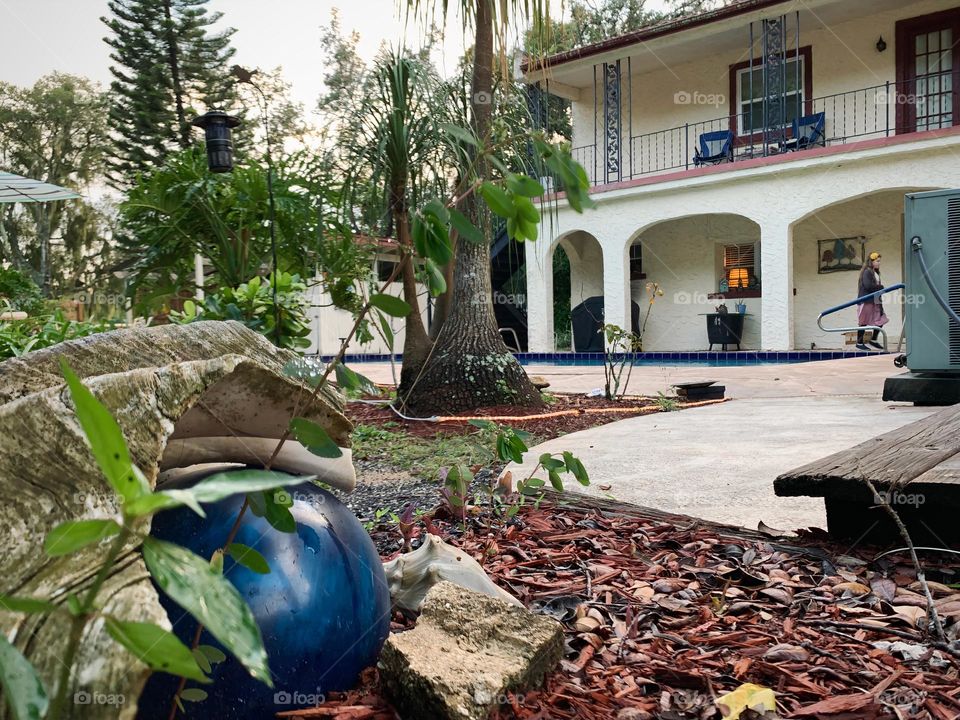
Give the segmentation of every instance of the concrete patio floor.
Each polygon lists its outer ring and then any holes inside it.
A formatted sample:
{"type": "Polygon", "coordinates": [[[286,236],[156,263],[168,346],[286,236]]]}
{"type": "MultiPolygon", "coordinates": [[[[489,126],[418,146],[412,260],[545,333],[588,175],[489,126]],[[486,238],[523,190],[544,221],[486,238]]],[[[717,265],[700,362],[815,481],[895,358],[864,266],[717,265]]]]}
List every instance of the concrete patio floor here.
{"type": "MultiPolygon", "coordinates": [[[[557,438],[532,448],[528,456],[534,461],[541,453],[570,450],[582,459],[591,477],[591,486],[577,490],[715,521],[755,528],[759,522],[785,530],[811,526],[826,526],[822,500],[815,498],[776,498],[772,481],[780,473],[929,415],[934,409],[881,401],[883,378],[898,372],[889,355],[794,364],[714,367],[648,366],[635,367],[628,392],[651,395],[668,391],[674,382],[708,378],[726,386],[729,403],[631,418],[557,438]]],[[[544,376],[556,392],[585,392],[603,385],[603,367],[527,366],[528,374],[544,376]]],[[[391,382],[389,364],[369,364],[357,369],[376,381],[391,382]]],[[[530,474],[533,463],[510,467],[516,479],[530,474]]]]}

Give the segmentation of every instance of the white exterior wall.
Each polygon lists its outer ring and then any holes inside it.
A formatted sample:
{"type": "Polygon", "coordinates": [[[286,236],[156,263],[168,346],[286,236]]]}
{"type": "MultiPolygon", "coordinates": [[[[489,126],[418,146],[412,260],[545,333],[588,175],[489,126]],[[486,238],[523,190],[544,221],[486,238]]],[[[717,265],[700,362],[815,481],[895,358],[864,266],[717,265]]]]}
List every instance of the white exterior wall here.
{"type": "MultiPolygon", "coordinates": [[[[832,238],[865,236],[866,253],[881,252],[881,277],[886,286],[901,282],[903,257],[902,236],[903,192],[889,192],[866,197],[823,210],[815,216],[797,224],[794,231],[794,264],[797,292],[795,299],[795,348],[806,349],[813,343],[818,347],[840,347],[843,342],[841,335],[821,332],[814,321],[821,310],[851,300],[856,295],[859,272],[846,271],[818,274],[818,241],[832,238]]],[[[885,311],[891,320],[885,328],[891,345],[895,345],[902,329],[902,293],[894,293],[884,298],[885,311]]],[[[857,326],[857,311],[855,307],[840,312],[825,320],[826,327],[857,326]]]]}
{"type": "MultiPolygon", "coordinates": [[[[739,215],[706,215],[690,217],[659,224],[641,233],[637,240],[642,246],[645,279],[631,282],[632,298],[640,307],[642,325],[649,303],[646,283],[658,283],[665,295],[656,299],[651,310],[644,337],[644,350],[697,350],[706,348],[706,319],[699,314],[713,312],[716,305],[724,301],[731,313],[735,311],[735,300],[708,299],[707,294],[715,292],[722,270],[722,245],[760,243],[760,228],[753,222],[739,215]]],[[[747,307],[742,348],[756,349],[760,347],[761,300],[756,297],[743,300],[747,307]]]]}
{"type": "MultiPolygon", "coordinates": [[[[624,84],[622,91],[622,153],[625,177],[636,176],[649,169],[643,162],[640,139],[633,142],[633,169],[631,173],[630,137],[676,129],[672,134],[658,136],[658,144],[647,145],[647,152],[658,154],[669,152],[672,165],[683,164],[693,153],[700,128],[691,130],[688,152],[683,125],[723,120],[709,129],[726,129],[730,111],[730,66],[749,60],[749,23],[744,20],[742,44],[728,51],[700,57],[685,63],[673,63],[642,74],[637,72],[637,62],[633,63],[634,74],[627,85],[626,54],[621,59],[624,84]],[[678,97],[698,97],[699,103],[677,102],[678,97]],[[664,140],[671,146],[669,151],[663,149],[664,140]]],[[[895,26],[897,21],[940,11],[957,5],[945,0],[924,0],[917,2],[905,2],[898,9],[872,14],[868,11],[861,18],[819,29],[800,27],[800,46],[812,48],[812,86],[806,90],[806,98],[814,99],[883,85],[896,80],[895,26]],[[875,46],[881,34],[888,46],[884,53],[878,52],[875,46]]],[[[858,133],[867,114],[869,126],[884,129],[884,114],[889,113],[891,129],[895,126],[895,105],[875,102],[876,93],[858,94],[856,108],[851,95],[844,106],[842,100],[815,105],[814,111],[826,111],[826,135],[832,138],[835,124],[851,133],[855,111],[859,117],[858,133]]],[[[601,68],[597,67],[596,121],[600,125],[595,136],[595,110],[593,85],[580,88],[580,99],[572,104],[573,148],[598,144],[597,168],[602,178],[603,114],[601,68]]],[[[588,165],[590,150],[580,150],[577,157],[593,180],[596,171],[588,165]]],[[[792,14],[789,19],[788,51],[795,48],[792,14]]],[[[649,50],[634,50],[634,54],[656,53],[656,40],[648,43],[649,50]]],[[[691,56],[697,56],[696,43],[691,42],[691,56]]],[[[782,10],[774,10],[769,15],[777,15],[782,10]]]]}
{"type": "MultiPolygon", "coordinates": [[[[853,297],[856,289],[851,273],[817,276],[816,239],[864,235],[884,253],[884,284],[900,283],[898,251],[900,224],[897,195],[924,189],[960,186],[960,165],[954,160],[960,150],[960,131],[939,137],[918,139],[812,157],[796,155],[753,166],[733,165],[722,171],[616,189],[593,196],[599,205],[579,216],[563,204],[553,224],[554,241],[527,245],[528,318],[531,352],[553,351],[552,294],[552,248],[556,241],[579,231],[595,236],[603,250],[603,271],[607,321],[625,326],[627,300],[632,291],[627,276],[627,251],[632,240],[646,238],[651,250],[643,255],[648,278],[662,283],[665,294],[653,309],[645,350],[706,349],[706,332],[698,313],[711,310],[716,301],[688,305],[674,299],[678,292],[702,297],[716,290],[716,278],[710,279],[711,251],[730,232],[730,243],[739,243],[746,228],[759,228],[762,298],[746,301],[752,317],[747,324],[746,347],[769,350],[808,348],[811,341],[822,347],[840,347],[841,335],[830,341],[815,326],[818,311],[853,297]],[[834,209],[832,205],[881,192],[883,197],[834,209]],[[666,268],[674,267],[675,278],[666,268]]],[[[899,309],[888,312],[895,321],[894,334],[898,333],[899,309]]]]}
{"type": "MultiPolygon", "coordinates": [[[[303,352],[307,354],[316,354],[327,356],[338,354],[342,339],[348,335],[354,323],[354,317],[348,312],[332,306],[331,298],[324,292],[319,281],[307,291],[307,298],[310,305],[308,312],[311,322],[310,347],[303,352]]],[[[361,344],[355,340],[347,350],[352,354],[388,354],[392,351],[375,331],[374,338],[370,343],[361,344]]],[[[405,319],[389,317],[390,326],[395,336],[393,353],[402,353],[405,332],[405,319]]],[[[418,285],[421,312],[425,326],[427,325],[427,290],[422,285],[418,285]]],[[[402,298],[402,284],[397,282],[391,284],[385,292],[402,298]]]]}

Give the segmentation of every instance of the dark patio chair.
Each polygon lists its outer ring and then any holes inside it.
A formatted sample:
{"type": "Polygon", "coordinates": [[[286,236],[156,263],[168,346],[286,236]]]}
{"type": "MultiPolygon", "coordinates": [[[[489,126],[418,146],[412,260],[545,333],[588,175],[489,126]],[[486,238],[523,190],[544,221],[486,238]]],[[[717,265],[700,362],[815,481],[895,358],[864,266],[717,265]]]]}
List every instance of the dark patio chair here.
{"type": "Polygon", "coordinates": [[[722,162],[733,162],[733,133],[730,129],[700,134],[699,139],[699,148],[695,149],[694,165],[698,166],[710,164],[718,164],[722,162]]]}
{"type": "Polygon", "coordinates": [[[820,112],[798,118],[793,121],[793,137],[784,144],[784,150],[801,150],[816,146],[825,147],[825,112],[820,112]]]}

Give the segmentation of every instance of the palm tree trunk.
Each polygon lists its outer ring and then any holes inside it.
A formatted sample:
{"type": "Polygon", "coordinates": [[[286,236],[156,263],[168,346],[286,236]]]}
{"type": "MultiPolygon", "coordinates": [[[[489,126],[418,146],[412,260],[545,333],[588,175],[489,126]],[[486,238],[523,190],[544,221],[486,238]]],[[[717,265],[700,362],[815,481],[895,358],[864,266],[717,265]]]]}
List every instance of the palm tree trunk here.
{"type": "Polygon", "coordinates": [[[420,375],[429,354],[432,344],[423,322],[416,285],[416,273],[412,257],[406,262],[412,244],[409,235],[409,216],[405,212],[398,214],[396,225],[400,247],[401,277],[404,300],[411,308],[410,314],[406,317],[403,350],[403,360],[398,391],[401,395],[407,393],[420,375]]]}
{"type": "MultiPolygon", "coordinates": [[[[450,309],[431,356],[413,389],[397,395],[400,405],[417,414],[462,411],[501,405],[537,407],[543,405],[540,395],[502,340],[496,324],[492,302],[489,242],[478,244],[461,239],[457,247],[450,309]]],[[[475,134],[482,140],[488,139],[491,124],[493,71],[493,0],[476,0],[476,32],[471,104],[475,134]]],[[[475,195],[470,195],[464,208],[477,226],[490,233],[489,214],[475,195]]],[[[482,178],[489,172],[486,163],[476,163],[482,178]]]]}

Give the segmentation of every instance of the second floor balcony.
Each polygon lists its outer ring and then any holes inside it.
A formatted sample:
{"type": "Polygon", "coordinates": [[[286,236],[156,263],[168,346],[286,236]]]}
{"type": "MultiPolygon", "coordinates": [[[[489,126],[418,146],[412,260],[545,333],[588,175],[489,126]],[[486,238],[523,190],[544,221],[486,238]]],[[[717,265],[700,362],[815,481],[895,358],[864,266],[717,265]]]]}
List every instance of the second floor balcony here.
{"type": "Polygon", "coordinates": [[[525,69],[532,99],[544,91],[571,101],[573,155],[586,171],[592,185],[600,187],[647,180],[657,182],[709,167],[721,171],[757,165],[758,158],[775,163],[949,134],[960,121],[960,8],[957,0],[761,0],[739,0],[705,15],[675,20],[549,58],[525,69]]]}
{"type": "Polygon", "coordinates": [[[786,122],[765,128],[761,119],[764,111],[759,104],[742,114],[726,115],[649,132],[624,134],[619,143],[609,143],[609,137],[598,138],[594,143],[573,147],[573,157],[585,168],[592,185],[599,186],[638,179],[644,177],[789,154],[798,160],[804,151],[820,148],[833,148],[858,142],[950,128],[960,123],[960,71],[951,70],[929,74],[903,83],[892,80],[854,90],[817,97],[797,103],[786,102],[776,111],[786,122]]]}

